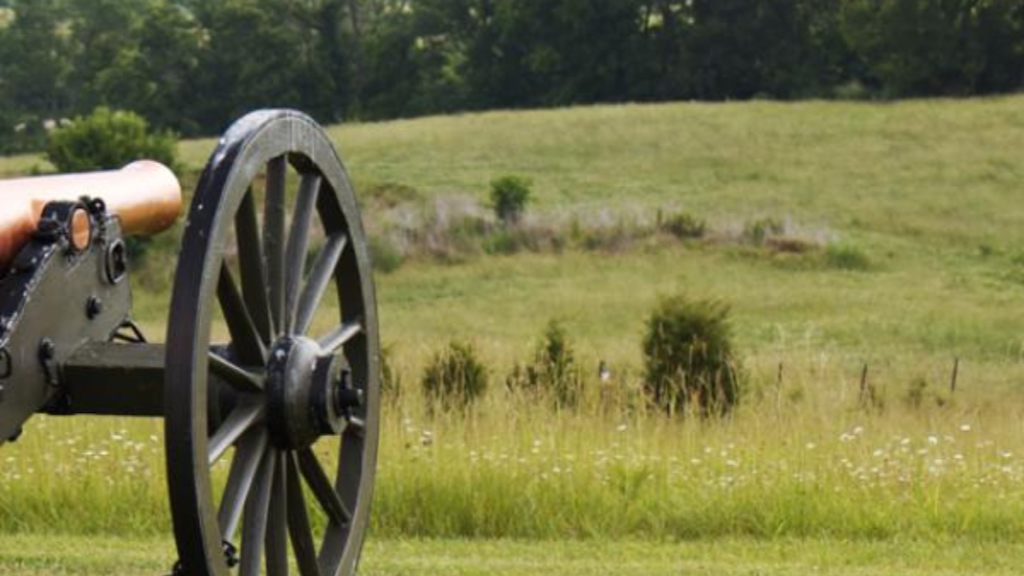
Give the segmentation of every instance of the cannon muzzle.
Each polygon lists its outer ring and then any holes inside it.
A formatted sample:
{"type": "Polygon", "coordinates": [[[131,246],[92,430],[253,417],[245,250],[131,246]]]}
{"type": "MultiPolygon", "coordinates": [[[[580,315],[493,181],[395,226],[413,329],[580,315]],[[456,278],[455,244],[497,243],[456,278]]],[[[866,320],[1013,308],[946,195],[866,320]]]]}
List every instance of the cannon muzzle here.
{"type": "Polygon", "coordinates": [[[45,204],[54,201],[73,201],[82,197],[101,198],[109,211],[119,216],[125,235],[144,236],[155,234],[173,225],[182,209],[181,185],[171,170],[156,161],[137,161],[119,170],[77,174],[46,176],[0,181],[0,266],[7,266],[31,237],[38,224],[45,204]]]}

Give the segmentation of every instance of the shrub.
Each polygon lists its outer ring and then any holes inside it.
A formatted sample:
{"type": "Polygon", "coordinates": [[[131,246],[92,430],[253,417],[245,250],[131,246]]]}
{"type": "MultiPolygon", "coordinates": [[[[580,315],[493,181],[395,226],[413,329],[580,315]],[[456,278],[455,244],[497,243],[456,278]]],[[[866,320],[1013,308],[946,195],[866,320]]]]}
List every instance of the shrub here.
{"type": "Polygon", "coordinates": [[[654,402],[670,412],[679,411],[691,404],[703,416],[726,413],[737,403],[739,396],[737,376],[734,364],[728,306],[717,301],[691,300],[681,296],[662,299],[649,318],[643,345],[645,368],[645,385],[654,402]]]}
{"type": "Polygon", "coordinates": [[[826,246],[824,257],[826,265],[831,268],[843,270],[865,270],[870,268],[870,261],[867,255],[863,250],[856,246],[848,243],[831,243],[826,246]]]}
{"type": "Polygon", "coordinates": [[[485,366],[478,360],[476,352],[470,344],[453,341],[431,359],[425,371],[422,381],[422,385],[425,396],[434,403],[440,405],[445,409],[455,409],[464,410],[468,408],[486,392],[488,376],[485,366]]]}
{"type": "Polygon", "coordinates": [[[506,175],[491,181],[491,190],[490,195],[495,215],[501,222],[507,225],[518,223],[524,213],[531,196],[530,181],[522,176],[506,175]]]}
{"type": "Polygon", "coordinates": [[[77,118],[67,126],[56,129],[50,134],[46,150],[47,159],[61,172],[77,172],[120,168],[136,160],[147,159],[159,161],[173,169],[176,165],[176,136],[168,132],[152,132],[144,118],[132,112],[114,111],[101,106],[88,116],[77,118]]]}
{"type": "MultiPolygon", "coordinates": [[[[105,107],[99,107],[89,116],[76,118],[73,122],[53,130],[49,135],[46,148],[46,157],[59,171],[64,173],[117,169],[137,160],[146,159],[158,161],[175,170],[177,164],[176,155],[177,137],[171,132],[151,132],[145,119],[133,112],[113,111],[105,107]]],[[[142,261],[152,239],[144,237],[131,237],[126,239],[130,256],[133,260],[142,261]]]]}
{"type": "Polygon", "coordinates": [[[392,242],[385,237],[369,236],[368,245],[372,265],[374,269],[386,274],[390,273],[398,269],[404,263],[404,257],[400,251],[394,246],[392,242]]]}
{"type": "Polygon", "coordinates": [[[534,392],[544,392],[550,395],[557,407],[568,407],[577,405],[582,387],[582,378],[576,362],[573,347],[565,330],[560,322],[553,320],[547,326],[535,351],[532,363],[525,366],[516,365],[506,383],[511,390],[519,388],[534,392]]]}
{"type": "Polygon", "coordinates": [[[704,236],[706,232],[706,221],[697,218],[690,214],[684,212],[680,212],[659,223],[659,228],[663,231],[668,233],[680,239],[695,238],[700,238],[704,236]]]}
{"type": "Polygon", "coordinates": [[[510,230],[497,230],[485,239],[483,249],[489,254],[510,255],[518,252],[522,249],[521,237],[510,230]]]}
{"type": "Polygon", "coordinates": [[[759,246],[763,245],[770,236],[782,235],[785,231],[785,224],[776,218],[767,217],[747,222],[744,227],[743,235],[744,239],[753,244],[759,246]]]}

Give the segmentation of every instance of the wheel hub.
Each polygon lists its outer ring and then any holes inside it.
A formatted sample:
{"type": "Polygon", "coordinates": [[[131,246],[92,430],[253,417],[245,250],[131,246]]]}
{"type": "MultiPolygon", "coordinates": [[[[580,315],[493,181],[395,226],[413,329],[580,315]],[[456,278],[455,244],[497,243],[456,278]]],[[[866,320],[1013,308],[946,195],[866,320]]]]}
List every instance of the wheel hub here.
{"type": "Polygon", "coordinates": [[[352,386],[349,368],[343,356],[324,356],[317,342],[308,337],[284,337],[271,349],[267,375],[268,428],[273,442],[281,448],[294,450],[310,446],[321,436],[341,433],[351,410],[362,402],[361,392],[352,386]]]}

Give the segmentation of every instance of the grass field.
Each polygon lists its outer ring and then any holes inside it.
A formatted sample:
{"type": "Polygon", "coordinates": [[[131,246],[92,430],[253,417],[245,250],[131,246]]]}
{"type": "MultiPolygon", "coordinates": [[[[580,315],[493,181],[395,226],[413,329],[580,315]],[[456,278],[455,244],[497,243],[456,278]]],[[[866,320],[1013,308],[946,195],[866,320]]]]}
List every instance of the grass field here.
{"type": "MultiPolygon", "coordinates": [[[[633,576],[862,576],[872,574],[891,576],[946,576],[968,574],[1005,575],[1018,574],[1024,551],[1020,545],[981,545],[950,542],[940,548],[913,542],[853,543],[827,540],[795,541],[720,540],[679,544],[640,542],[548,542],[437,540],[372,540],[366,547],[360,573],[369,576],[425,576],[443,573],[458,576],[536,576],[554,574],[569,576],[618,575],[633,576]]],[[[161,574],[172,560],[172,543],[167,540],[133,540],[73,537],[58,540],[42,537],[5,537],[0,543],[0,574],[7,576],[64,576],[81,575],[136,576],[140,574],[161,574]]]]}
{"type": "MultiPolygon", "coordinates": [[[[1008,574],[1024,548],[1024,244],[1024,166],[1018,158],[1024,125],[1024,97],[987,100],[906,102],[897,104],[819,103],[674,104],[486,114],[340,127],[330,130],[358,185],[393,183],[414,187],[427,199],[461,194],[484,200],[490,178],[509,172],[534,180],[537,214],[597,219],[683,208],[725,231],[766,215],[786,220],[797,230],[856,246],[871,264],[858,272],[797,265],[763,250],[700,241],[634,246],[623,252],[594,251],[473,257],[452,264],[419,259],[378,278],[383,339],[391,345],[407,394],[387,409],[374,531],[382,540],[367,551],[370,574],[550,572],[600,573],[601,557],[617,561],[615,572],[721,574],[1008,574]],[[748,390],[741,408],[725,422],[672,421],[637,407],[641,339],[646,315],[659,296],[679,292],[729,301],[748,390]],[[590,375],[604,359],[617,375],[608,386],[592,382],[585,410],[556,413],[500,390],[512,363],[526,359],[543,327],[552,317],[563,320],[590,375]],[[415,388],[425,359],[451,337],[473,341],[492,370],[492,391],[471,418],[428,417],[415,388]],[[884,407],[858,408],[860,379],[864,365],[884,407]],[[957,392],[948,390],[954,359],[960,359],[957,392]],[[644,542],[618,549],[601,544],[612,538],[644,542]],[[920,403],[911,393],[924,382],[920,403]]],[[[167,533],[159,423],[36,419],[20,442],[0,451],[0,574],[72,574],[90,571],[86,551],[112,534],[154,536],[167,533]],[[70,545],[32,557],[8,534],[59,533],[70,545]]],[[[158,336],[163,329],[172,236],[143,267],[137,310],[145,329],[158,336]]],[[[193,171],[202,165],[213,141],[184,142],[181,153],[193,171]]],[[[25,156],[0,162],[0,174],[20,173],[41,160],[25,156]]],[[[163,558],[145,553],[129,558],[144,567],[163,558]]]]}

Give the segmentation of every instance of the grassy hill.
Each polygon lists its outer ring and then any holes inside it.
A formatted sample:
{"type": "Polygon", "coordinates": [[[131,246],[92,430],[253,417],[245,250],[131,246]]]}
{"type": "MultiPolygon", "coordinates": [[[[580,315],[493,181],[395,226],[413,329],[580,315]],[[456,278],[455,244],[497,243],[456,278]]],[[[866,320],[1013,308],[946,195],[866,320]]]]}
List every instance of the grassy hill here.
{"type": "MultiPolygon", "coordinates": [[[[582,252],[471,259],[453,267],[423,260],[379,278],[386,338],[414,348],[453,335],[476,339],[501,354],[513,354],[551,317],[562,317],[585,338],[595,356],[635,362],[636,340],[645,313],[657,295],[678,291],[723,298],[734,304],[739,337],[748,350],[776,349],[797,343],[843,351],[862,357],[906,358],[905,353],[966,357],[983,362],[1017,359],[1022,343],[1017,330],[1024,318],[1013,304],[1024,292],[1023,204],[1016,201],[1024,184],[1024,166],[1017,158],[1024,122],[1024,97],[968,101],[932,100],[892,104],[806,103],[680,104],[602,107],[530,112],[504,112],[334,127],[330,131],[359,189],[401,184],[426,198],[467,196],[484,204],[490,179],[509,172],[532,178],[537,201],[530,210],[553,219],[565,214],[584,222],[653,217],[657,211],[685,210],[727,234],[765,216],[784,221],[800,235],[853,244],[871,260],[870,272],[795,269],[764,254],[701,242],[617,252],[582,252]]],[[[207,140],[182,143],[182,154],[192,171],[200,169],[214,142],[207,140]]],[[[144,319],[156,328],[162,321],[163,294],[144,300],[144,319]]],[[[379,215],[370,209],[365,216],[371,227],[379,215]]],[[[0,166],[0,174],[25,162],[0,166]]],[[[170,253],[174,241],[160,244],[170,253]]]]}
{"type": "MultiPolygon", "coordinates": [[[[490,179],[508,173],[530,176],[538,196],[531,213],[550,222],[642,221],[681,210],[706,220],[713,233],[700,240],[644,239],[624,248],[481,254],[446,260],[419,256],[379,278],[382,330],[408,393],[387,412],[376,521],[378,533],[391,537],[708,537],[969,538],[981,541],[1024,539],[1022,408],[1024,404],[1024,226],[1024,171],[1018,151],[1024,138],[1024,97],[965,101],[941,100],[890,104],[814,103],[673,104],[494,113],[334,127],[330,131],[359,189],[411,188],[421,204],[461,195],[484,204],[490,179]],[[659,296],[680,292],[730,303],[748,388],[742,407],[730,421],[708,424],[668,420],[624,402],[581,413],[552,413],[504,393],[502,383],[513,362],[527,358],[543,326],[552,318],[564,320],[588,374],[606,359],[616,375],[614,395],[637,387],[644,320],[659,296]],[[428,417],[415,393],[423,361],[451,337],[473,341],[492,372],[492,392],[473,418],[428,417]],[[798,239],[851,248],[867,264],[848,269],[742,242],[743,228],[762,218],[777,218],[798,239]],[[881,404],[867,411],[857,408],[864,365],[881,404]],[[961,362],[956,396],[948,391],[954,358],[961,362]]],[[[162,532],[165,526],[158,423],[91,422],[83,427],[52,419],[36,421],[22,441],[0,454],[0,529],[44,531],[55,522],[57,501],[69,532],[162,532]],[[75,481],[46,472],[66,459],[75,481]],[[137,473],[131,479],[107,481],[129,463],[137,473]]],[[[156,243],[136,279],[139,316],[150,333],[163,331],[174,234],[156,243]]],[[[182,143],[191,182],[214,144],[210,140],[182,143]]],[[[0,174],[14,174],[40,162],[36,157],[0,161],[0,174]]],[[[387,216],[367,196],[365,218],[372,226],[387,216]]]]}

